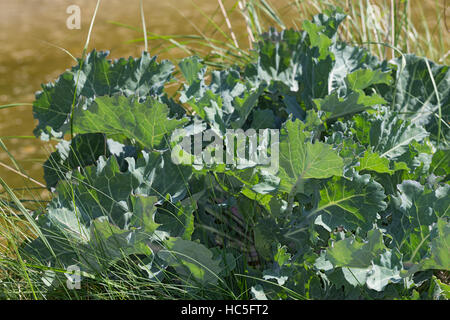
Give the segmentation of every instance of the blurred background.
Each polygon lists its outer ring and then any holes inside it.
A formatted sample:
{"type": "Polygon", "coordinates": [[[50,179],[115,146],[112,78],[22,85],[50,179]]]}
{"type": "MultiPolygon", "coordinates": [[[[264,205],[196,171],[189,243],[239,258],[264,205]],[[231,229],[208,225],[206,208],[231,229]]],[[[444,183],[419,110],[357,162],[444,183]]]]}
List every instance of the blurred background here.
{"type": "MultiPolygon", "coordinates": [[[[14,158],[25,174],[42,183],[42,162],[46,160],[55,143],[45,143],[33,137],[34,121],[31,107],[35,92],[40,89],[40,84],[55,80],[59,74],[73,65],[74,61],[64,50],[76,57],[81,56],[96,3],[94,0],[0,0],[0,105],[19,103],[17,107],[0,109],[0,143],[0,175],[12,187],[17,189],[30,184],[30,180],[17,173],[14,164],[14,158]],[[81,30],[71,30],[65,25],[69,15],[65,10],[71,5],[78,5],[81,9],[81,30]]],[[[346,27],[356,30],[355,35],[348,29],[344,36],[356,42],[370,41],[369,28],[374,27],[380,31],[380,39],[393,44],[391,22],[400,24],[402,29],[396,43],[401,49],[427,56],[436,61],[448,64],[450,13],[446,0],[402,0],[396,1],[352,0],[330,1],[273,0],[263,2],[269,4],[277,16],[283,18],[285,27],[300,27],[302,21],[329,4],[338,4],[352,16],[346,27]],[[401,18],[410,19],[410,23],[401,24],[401,18]],[[449,22],[445,21],[446,10],[449,22]],[[389,11],[395,9],[395,16],[389,11]]],[[[217,0],[143,0],[148,31],[160,35],[195,34],[231,42],[223,33],[231,34],[217,0]]],[[[109,50],[112,58],[139,56],[145,47],[142,38],[139,0],[103,0],[100,5],[88,49],[109,50]]],[[[222,0],[240,48],[248,48],[249,44],[245,21],[237,0],[222,0]]],[[[177,59],[188,54],[184,48],[167,49],[174,43],[156,39],[149,39],[149,52],[164,59],[177,59]]],[[[281,23],[268,12],[264,26],[274,25],[280,29],[281,23]]],[[[382,54],[386,51],[379,47],[377,52],[382,54]]]]}

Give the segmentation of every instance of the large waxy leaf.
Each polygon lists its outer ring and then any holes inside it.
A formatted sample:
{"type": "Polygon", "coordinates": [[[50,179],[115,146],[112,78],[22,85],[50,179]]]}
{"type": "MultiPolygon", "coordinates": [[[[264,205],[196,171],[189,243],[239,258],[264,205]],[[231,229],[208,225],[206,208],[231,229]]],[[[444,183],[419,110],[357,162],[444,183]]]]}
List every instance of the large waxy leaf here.
{"type": "MultiPolygon", "coordinates": [[[[336,91],[340,97],[347,94],[348,89],[347,87],[350,82],[347,79],[350,73],[357,75],[359,71],[357,70],[375,70],[371,72],[383,72],[383,75],[388,70],[386,61],[380,62],[377,57],[368,52],[365,48],[359,47],[354,47],[342,42],[337,42],[331,49],[332,52],[335,58],[335,63],[329,77],[328,85],[329,87],[329,93],[336,91]]],[[[368,79],[365,83],[370,83],[372,79],[368,79]]]]}
{"type": "Polygon", "coordinates": [[[131,224],[134,228],[138,229],[139,234],[152,235],[161,225],[155,222],[155,216],[157,209],[156,205],[158,198],[153,196],[154,197],[133,197],[131,198],[133,205],[133,216],[131,220],[131,224]]]}
{"type": "Polygon", "coordinates": [[[144,239],[136,235],[136,230],[123,230],[110,223],[108,217],[100,217],[92,221],[90,228],[90,242],[80,248],[80,260],[83,269],[94,270],[92,271],[101,272],[118,261],[132,255],[140,254],[148,256],[152,255],[152,251],[149,246],[151,233],[144,239]]]}
{"type": "Polygon", "coordinates": [[[133,214],[133,228],[129,230],[122,229],[111,223],[109,217],[101,216],[93,219],[88,223],[80,218],[75,212],[66,208],[49,209],[46,219],[40,224],[44,232],[51,242],[52,248],[56,254],[54,258],[39,238],[26,247],[27,251],[33,250],[43,263],[65,268],[76,263],[83,270],[90,272],[101,272],[119,260],[133,254],[151,255],[152,251],[148,245],[153,239],[153,234],[159,226],[154,220],[156,197],[147,198],[133,198],[134,203],[133,214]]]}
{"type": "Polygon", "coordinates": [[[166,135],[170,133],[175,129],[188,121],[186,118],[182,119],[168,119],[169,108],[164,104],[153,98],[149,98],[141,104],[135,97],[127,97],[120,95],[111,97],[98,97],[87,111],[79,111],[75,114],[74,125],[75,132],[80,133],[94,133],[99,132],[109,135],[123,135],[130,139],[135,139],[143,146],[151,149],[156,148],[165,144],[166,135]]]}
{"type": "Polygon", "coordinates": [[[337,11],[317,15],[313,18],[312,23],[305,22],[304,27],[309,39],[309,46],[301,57],[301,71],[299,81],[303,87],[302,97],[307,107],[314,108],[314,99],[324,98],[327,94],[331,93],[330,83],[332,74],[336,64],[335,56],[333,52],[337,39],[337,31],[340,24],[344,19],[345,15],[337,11]]]}
{"type": "Polygon", "coordinates": [[[223,106],[225,111],[230,114],[235,110],[234,100],[238,97],[242,97],[246,90],[250,89],[246,84],[242,82],[240,74],[237,70],[231,69],[230,70],[218,71],[213,71],[211,74],[211,81],[208,85],[209,90],[216,94],[220,96],[223,102],[223,106]]]}
{"type": "Polygon", "coordinates": [[[134,178],[138,182],[138,186],[134,190],[134,194],[149,195],[156,196],[160,198],[165,198],[169,196],[170,200],[174,202],[183,199],[186,194],[188,186],[188,182],[192,174],[192,168],[188,166],[178,166],[173,163],[169,152],[160,153],[156,152],[147,153],[143,150],[142,154],[143,156],[136,161],[132,158],[128,158],[128,171],[134,178]]]}
{"type": "Polygon", "coordinates": [[[115,156],[106,160],[102,157],[97,161],[97,165],[85,168],[84,174],[74,173],[70,180],[60,182],[57,187],[58,197],[54,198],[49,207],[49,211],[69,210],[84,224],[88,225],[90,220],[103,216],[108,216],[112,222],[122,228],[129,226],[131,217],[130,199],[131,193],[146,196],[153,195],[161,199],[169,195],[175,202],[177,198],[184,196],[186,189],[185,181],[189,179],[191,170],[183,166],[176,170],[166,154],[156,153],[144,154],[144,159],[139,159],[136,166],[134,158],[128,158],[130,168],[125,172],[121,172],[115,156]]]}
{"type": "Polygon", "coordinates": [[[398,195],[392,197],[392,204],[394,208],[392,212],[392,223],[388,229],[393,238],[395,246],[401,251],[404,256],[405,261],[416,264],[429,255],[430,246],[432,239],[432,226],[437,223],[439,219],[448,219],[450,215],[450,199],[448,195],[449,191],[448,185],[441,187],[434,191],[428,189],[415,181],[406,180],[402,184],[398,185],[398,195]]]}
{"type": "Polygon", "coordinates": [[[450,70],[448,66],[440,65],[421,57],[416,56],[411,54],[407,54],[393,61],[397,65],[396,84],[391,94],[386,96],[386,100],[390,101],[401,118],[410,120],[413,124],[426,125],[429,131],[437,135],[439,119],[439,112],[443,118],[441,125],[441,130],[447,130],[445,124],[448,123],[448,116],[450,112],[450,70]]]}
{"type": "Polygon", "coordinates": [[[184,103],[190,101],[198,101],[202,99],[207,91],[219,97],[223,104],[224,113],[232,114],[234,110],[233,104],[233,100],[243,94],[247,88],[245,84],[241,81],[241,77],[238,71],[233,69],[218,71],[213,71],[211,74],[211,81],[207,85],[204,79],[206,69],[198,58],[194,57],[184,59],[180,63],[180,67],[187,81],[184,90],[181,91],[181,96],[180,100],[184,103]]]}
{"type": "Polygon", "coordinates": [[[347,75],[345,79],[348,88],[354,91],[359,90],[363,90],[375,84],[383,84],[390,85],[393,81],[393,80],[389,72],[384,72],[380,70],[363,69],[359,69],[347,75]]]}
{"type": "Polygon", "coordinates": [[[301,184],[307,179],[313,178],[320,179],[342,175],[343,171],[343,160],[338,156],[337,152],[333,150],[331,146],[320,142],[312,143],[308,140],[310,133],[304,130],[306,126],[298,119],[295,121],[287,121],[285,125],[285,134],[281,136],[280,147],[280,166],[278,176],[281,179],[280,184],[280,189],[285,192],[290,193],[293,188],[301,188],[301,184]]]}
{"type": "MultiPolygon", "coordinates": [[[[77,98],[77,93],[75,92],[76,84],[76,78],[77,68],[71,72],[68,71],[61,75],[55,83],[50,83],[43,86],[43,91],[37,92],[36,95],[36,99],[33,105],[34,118],[39,120],[39,125],[34,129],[34,134],[44,140],[48,140],[50,136],[56,136],[60,138],[64,135],[61,128],[67,122],[74,101],[74,97],[77,98]]],[[[75,103],[78,103],[78,99],[75,99],[75,103]]]]}
{"type": "Polygon", "coordinates": [[[276,127],[275,121],[276,123],[275,115],[272,110],[266,109],[257,109],[259,110],[255,110],[252,114],[253,118],[252,120],[251,127],[252,128],[256,130],[270,128],[272,129],[276,127]]]}
{"type": "Polygon", "coordinates": [[[421,270],[431,269],[440,270],[450,270],[450,222],[446,219],[438,219],[436,224],[432,231],[431,237],[430,252],[429,257],[426,258],[421,262],[420,267],[421,270]]]}
{"type": "Polygon", "coordinates": [[[208,248],[201,244],[191,241],[175,238],[166,241],[167,250],[163,250],[159,251],[158,256],[165,261],[176,270],[179,276],[188,281],[194,280],[204,285],[216,285],[220,279],[219,275],[222,270],[219,260],[213,260],[213,253],[208,248]]]}
{"type": "Polygon", "coordinates": [[[48,160],[44,164],[44,176],[48,188],[55,187],[58,181],[64,178],[66,174],[79,167],[82,168],[94,164],[101,155],[108,156],[110,154],[105,140],[105,136],[101,133],[93,133],[95,134],[78,135],[71,141],[62,141],[56,146],[57,151],[51,154],[48,160]]]}
{"type": "MultiPolygon", "coordinates": [[[[302,89],[301,95],[304,102],[308,109],[313,108],[315,99],[324,98],[329,92],[328,84],[329,76],[333,67],[333,61],[334,57],[330,51],[330,48],[327,41],[320,41],[320,45],[318,47],[314,47],[314,41],[311,45],[311,48],[305,49],[305,54],[301,55],[300,60],[301,66],[301,72],[298,78],[302,86],[301,91],[302,89]]],[[[316,30],[309,30],[309,37],[314,36],[316,30]]],[[[322,39],[326,36],[322,35],[322,39]]]]}
{"type": "Polygon", "coordinates": [[[37,222],[46,241],[39,237],[28,243],[24,244],[21,250],[25,254],[40,262],[44,265],[48,265],[60,267],[66,267],[77,263],[77,252],[73,249],[85,242],[89,239],[89,231],[84,225],[80,225],[76,216],[73,216],[70,211],[70,216],[63,213],[63,217],[57,218],[60,221],[54,222],[49,219],[49,214],[41,216],[37,222]]]}
{"type": "Polygon", "coordinates": [[[377,95],[370,96],[366,96],[363,92],[359,91],[353,91],[347,96],[342,98],[338,97],[338,93],[333,93],[327,96],[323,99],[318,99],[314,100],[319,110],[323,110],[327,113],[326,118],[328,120],[336,119],[348,115],[360,112],[365,110],[372,106],[385,103],[384,99],[377,95]]]}
{"type": "Polygon", "coordinates": [[[103,216],[107,216],[118,226],[123,227],[127,225],[131,211],[127,202],[132,190],[140,184],[137,182],[129,172],[122,173],[118,165],[117,160],[113,157],[106,160],[100,156],[96,166],[86,167],[84,175],[76,172],[72,175],[72,179],[60,182],[57,187],[58,197],[55,197],[48,207],[48,211],[70,210],[83,224],[88,225],[90,220],[103,216]]]}
{"type": "Polygon", "coordinates": [[[369,96],[366,95],[363,90],[375,84],[386,84],[388,85],[393,81],[389,73],[378,70],[366,69],[359,69],[345,76],[347,91],[345,96],[340,95],[341,88],[331,93],[323,99],[317,99],[314,101],[319,109],[327,112],[327,120],[335,119],[346,115],[363,111],[372,106],[386,103],[386,101],[380,96],[376,94],[369,96]]]}
{"type": "Polygon", "coordinates": [[[159,208],[158,213],[156,216],[156,220],[161,226],[159,229],[160,231],[167,232],[169,236],[176,237],[180,237],[185,240],[191,240],[192,233],[194,232],[194,226],[195,210],[197,209],[195,201],[190,198],[187,198],[177,203],[167,203],[163,206],[159,208]]]}
{"type": "Polygon", "coordinates": [[[332,44],[332,40],[324,33],[325,26],[322,26],[309,21],[304,21],[303,28],[307,33],[309,37],[310,45],[311,48],[317,48],[319,52],[318,60],[322,60],[327,58],[330,53],[329,48],[332,44]]]}
{"type": "Polygon", "coordinates": [[[70,238],[74,243],[87,243],[90,239],[87,223],[81,219],[79,215],[76,214],[71,210],[67,208],[56,208],[48,210],[48,219],[52,226],[56,228],[60,233],[64,234],[66,238],[70,238]]]}
{"type": "Polygon", "coordinates": [[[232,126],[237,129],[243,127],[247,119],[253,110],[256,106],[260,97],[264,90],[264,86],[260,86],[258,90],[253,91],[249,92],[245,92],[242,97],[237,97],[234,99],[235,105],[235,109],[238,115],[236,120],[232,121],[232,126]]]}
{"type": "MultiPolygon", "coordinates": [[[[116,157],[121,169],[126,170],[127,166],[126,157],[132,157],[137,158],[138,154],[138,148],[118,142],[112,139],[107,139],[104,133],[77,134],[71,141],[62,140],[56,147],[57,151],[53,152],[44,164],[44,176],[48,188],[55,187],[59,180],[70,179],[73,170],[78,169],[81,171],[85,167],[95,164],[100,156],[104,156],[108,158],[112,156],[116,157]]],[[[113,138],[120,138],[125,143],[129,142],[125,137],[117,136],[113,138]]]]}
{"type": "Polygon", "coordinates": [[[394,113],[386,113],[383,118],[375,120],[372,124],[370,131],[370,144],[374,147],[374,151],[378,152],[381,157],[386,157],[392,160],[396,159],[407,151],[411,143],[415,142],[421,142],[424,138],[428,136],[428,132],[424,128],[399,119],[397,117],[394,113]]]}
{"type": "Polygon", "coordinates": [[[372,267],[371,267],[367,277],[366,284],[368,288],[379,292],[385,289],[386,286],[390,283],[399,283],[404,280],[401,276],[401,272],[403,268],[401,261],[401,254],[394,250],[387,250],[381,254],[372,261],[372,267]]]}
{"type": "Polygon", "coordinates": [[[430,287],[428,291],[428,298],[435,300],[450,300],[450,285],[444,283],[439,279],[434,276],[431,279],[430,283],[430,287]]]}
{"type": "Polygon", "coordinates": [[[332,247],[326,250],[326,258],[336,267],[342,267],[344,277],[352,286],[361,286],[366,285],[370,289],[381,291],[391,282],[399,282],[401,279],[400,272],[402,268],[397,255],[391,251],[384,245],[383,238],[383,234],[379,229],[375,229],[368,232],[366,241],[362,242],[358,241],[352,237],[335,242],[332,247]]]}
{"type": "Polygon", "coordinates": [[[187,82],[187,85],[185,85],[185,90],[181,91],[180,101],[184,103],[190,100],[192,97],[199,98],[203,95],[206,87],[204,80],[206,69],[201,60],[197,57],[190,57],[182,60],[179,64],[179,66],[187,82]]]}
{"type": "Polygon", "coordinates": [[[242,82],[240,73],[234,69],[219,71],[213,71],[211,74],[211,81],[207,85],[204,79],[206,69],[198,57],[184,58],[180,63],[180,67],[187,82],[182,90],[180,99],[182,103],[187,103],[198,116],[209,124],[219,134],[225,134],[227,128],[242,128],[247,119],[258,102],[258,100],[264,90],[264,85],[251,86],[242,82]]]}
{"type": "Polygon", "coordinates": [[[439,176],[448,176],[450,173],[450,149],[447,149],[443,150],[437,150],[434,154],[432,158],[432,161],[429,169],[430,173],[432,173],[439,176]]]}
{"type": "Polygon", "coordinates": [[[144,99],[148,96],[156,97],[162,94],[165,83],[170,80],[174,67],[170,62],[166,61],[159,63],[145,51],[140,58],[134,59],[130,57],[128,60],[122,58],[113,62],[107,59],[108,52],[98,52],[94,50],[88,55],[84,61],[79,60],[79,64],[63,74],[57,81],[43,86],[43,90],[36,94],[36,100],[33,105],[34,117],[40,121],[34,132],[36,136],[47,139],[51,136],[61,137],[70,127],[70,116],[72,109],[88,108],[96,97],[117,94],[123,94],[127,96],[136,96],[144,99]]]}
{"type": "Polygon", "coordinates": [[[261,219],[255,227],[254,232],[254,237],[255,247],[259,255],[263,258],[268,260],[273,258],[273,250],[272,245],[277,242],[281,239],[280,231],[278,227],[273,220],[267,219],[261,219]]]}
{"type": "MultiPolygon", "coordinates": [[[[47,208],[48,218],[42,226],[55,240],[54,250],[60,259],[56,260],[49,254],[48,249],[39,242],[31,245],[45,260],[62,263],[64,267],[78,262],[84,270],[99,272],[121,259],[133,254],[140,254],[149,255],[153,253],[148,245],[151,241],[161,241],[168,235],[163,231],[157,229],[161,226],[154,220],[157,215],[156,202],[168,195],[174,199],[185,194],[185,189],[182,176],[183,168],[178,171],[170,170],[165,163],[164,155],[153,153],[144,155],[144,159],[138,161],[137,167],[133,158],[128,158],[130,169],[122,173],[114,156],[106,160],[101,156],[96,166],[86,167],[83,175],[77,172],[72,173],[70,179],[60,182],[56,189],[57,195],[47,208]],[[164,180],[167,176],[166,172],[172,175],[169,181],[164,180]],[[146,196],[136,198],[135,193],[146,196]],[[75,253],[69,255],[64,253],[66,251],[75,253]],[[154,232],[159,232],[155,237],[154,232]],[[147,195],[157,195],[152,197],[147,195]]],[[[188,224],[184,233],[192,234],[193,224],[188,224]]],[[[190,170],[185,178],[189,179],[190,170]]]]}
{"type": "Polygon", "coordinates": [[[333,128],[333,132],[331,136],[325,138],[327,143],[334,146],[344,161],[344,170],[345,172],[349,171],[351,167],[357,165],[358,161],[364,154],[365,148],[360,143],[356,141],[353,136],[346,136],[349,131],[347,126],[343,123],[339,121],[332,125],[333,128]]]}
{"type": "Polygon", "coordinates": [[[315,25],[324,27],[323,32],[328,38],[332,39],[333,43],[337,41],[338,35],[338,29],[340,25],[344,20],[346,18],[346,14],[339,8],[335,8],[331,10],[326,9],[323,13],[319,13],[312,18],[312,21],[315,25]]]}
{"type": "MultiPolygon", "coordinates": [[[[328,12],[328,14],[322,14],[315,16],[312,22],[306,21],[303,25],[305,31],[285,30],[278,32],[273,29],[263,35],[263,40],[258,43],[258,63],[248,65],[246,71],[246,77],[255,87],[261,83],[267,84],[272,93],[280,92],[284,95],[290,96],[294,94],[303,100],[295,107],[299,109],[301,104],[308,109],[314,107],[313,99],[324,98],[329,92],[329,76],[333,68],[334,60],[333,54],[330,50],[335,42],[337,28],[345,15],[335,12],[328,12]]],[[[287,107],[292,109],[292,102],[287,107]]],[[[302,112],[298,110],[297,115],[302,112]]]]}
{"type": "Polygon", "coordinates": [[[376,256],[384,251],[386,247],[383,242],[383,234],[379,229],[368,231],[367,242],[360,242],[352,238],[348,238],[335,242],[331,248],[327,249],[327,258],[334,266],[339,267],[362,268],[367,268],[376,256]]]}
{"type": "Polygon", "coordinates": [[[377,153],[373,153],[373,152],[369,150],[364,153],[364,157],[360,159],[360,164],[356,169],[356,170],[361,171],[365,170],[370,171],[374,171],[380,173],[387,173],[391,174],[393,172],[392,171],[389,167],[389,160],[386,158],[381,158],[377,153]]]}
{"type": "Polygon", "coordinates": [[[316,223],[331,231],[333,229],[341,226],[348,230],[355,230],[358,228],[367,231],[371,229],[377,218],[377,214],[386,209],[385,197],[383,187],[372,179],[369,174],[361,175],[354,173],[352,179],[335,177],[328,183],[324,187],[320,192],[320,201],[317,207],[311,211],[310,215],[317,214],[316,223]]]}
{"type": "Polygon", "coordinates": [[[422,142],[429,134],[423,127],[413,124],[408,121],[404,120],[398,118],[395,113],[384,107],[378,107],[376,113],[364,113],[354,116],[351,123],[349,125],[354,136],[359,143],[368,147],[372,147],[372,151],[378,153],[381,158],[385,157],[391,160],[398,160],[403,155],[409,151],[410,145],[416,142],[422,142]]]}
{"type": "Polygon", "coordinates": [[[278,82],[282,84],[292,91],[298,91],[297,79],[296,78],[299,67],[297,59],[299,52],[298,47],[300,44],[299,40],[303,37],[301,33],[290,29],[279,33],[272,28],[269,32],[263,35],[263,40],[258,43],[258,59],[257,63],[248,65],[246,71],[246,77],[254,86],[258,86],[262,82],[269,84],[278,82]]]}
{"type": "Polygon", "coordinates": [[[401,170],[410,170],[404,162],[397,162],[393,163],[393,168],[391,168],[391,164],[389,159],[380,157],[377,153],[372,152],[371,150],[367,150],[364,155],[359,161],[360,161],[359,165],[355,169],[359,171],[371,171],[379,173],[385,173],[392,174],[396,171],[401,170]]]}

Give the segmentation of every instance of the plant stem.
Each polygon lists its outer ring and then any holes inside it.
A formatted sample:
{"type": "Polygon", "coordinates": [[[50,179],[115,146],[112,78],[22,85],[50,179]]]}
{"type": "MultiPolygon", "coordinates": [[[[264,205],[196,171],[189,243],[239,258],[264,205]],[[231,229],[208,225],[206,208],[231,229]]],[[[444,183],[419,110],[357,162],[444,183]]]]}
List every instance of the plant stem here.
{"type": "Polygon", "coordinates": [[[248,18],[248,13],[245,0],[237,2],[242,13],[243,13],[246,24],[247,31],[249,40],[249,47],[251,51],[253,48],[253,44],[255,41],[254,34],[253,36],[253,31],[251,30],[249,16],[248,18]],[[244,1],[244,5],[243,3],[244,1]]]}
{"type": "Polygon", "coordinates": [[[2,162],[0,162],[0,166],[1,166],[23,177],[41,187],[46,188],[46,186],[30,177],[25,174],[20,172],[21,171],[16,170],[13,168],[7,165],[2,162]]]}
{"type": "Polygon", "coordinates": [[[237,47],[235,48],[239,48],[239,46],[235,35],[232,29],[232,27],[226,11],[224,6],[222,0],[218,0],[219,5],[226,22],[227,25],[230,31],[232,39],[233,39],[234,45],[237,47]]]}
{"type": "Polygon", "coordinates": [[[148,43],[147,32],[145,18],[143,6],[143,0],[140,0],[140,9],[142,22],[142,26],[144,35],[145,51],[148,52],[148,43]]]}

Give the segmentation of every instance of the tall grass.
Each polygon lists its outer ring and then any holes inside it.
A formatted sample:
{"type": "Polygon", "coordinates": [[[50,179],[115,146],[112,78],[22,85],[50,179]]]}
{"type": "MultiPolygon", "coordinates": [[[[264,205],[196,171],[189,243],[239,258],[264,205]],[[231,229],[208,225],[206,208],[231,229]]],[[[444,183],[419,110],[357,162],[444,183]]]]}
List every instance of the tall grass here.
{"type": "MultiPolygon", "coordinates": [[[[220,68],[234,64],[246,63],[249,52],[258,36],[272,26],[280,30],[287,28],[301,29],[303,21],[309,19],[314,15],[336,6],[341,8],[348,16],[339,31],[341,38],[348,42],[366,47],[381,59],[389,59],[401,53],[411,52],[431,59],[437,62],[449,64],[450,60],[450,39],[445,20],[444,1],[430,0],[426,2],[407,0],[279,0],[271,2],[267,0],[247,0],[231,1],[217,0],[217,9],[211,17],[199,7],[192,5],[206,18],[206,25],[199,25],[192,21],[188,21],[199,34],[173,35],[165,35],[148,32],[147,40],[153,44],[152,54],[175,55],[180,52],[197,55],[203,58],[206,63],[220,68]],[[426,17],[423,9],[426,3],[428,15],[426,17]]],[[[141,32],[140,28],[116,22],[110,22],[118,26],[125,27],[141,32]]],[[[144,42],[144,38],[138,37],[129,42],[144,42]]]]}
{"type": "MultiPolygon", "coordinates": [[[[345,0],[293,0],[288,1],[248,0],[231,1],[217,0],[217,9],[212,17],[196,7],[207,19],[206,27],[190,21],[199,33],[187,35],[162,35],[153,33],[146,28],[143,6],[145,1],[140,0],[142,28],[123,24],[119,22],[110,22],[116,26],[130,28],[144,35],[129,42],[145,42],[145,49],[151,50],[154,55],[175,51],[201,56],[207,64],[216,68],[222,68],[232,65],[242,65],[250,60],[254,43],[271,25],[279,29],[292,28],[301,29],[301,22],[337,4],[349,15],[339,31],[340,36],[348,42],[364,46],[381,58],[390,59],[400,52],[411,52],[429,57],[442,63],[448,63],[450,59],[448,48],[449,41],[443,13],[436,0],[436,16],[431,24],[427,19],[418,19],[412,12],[412,0],[345,0]]],[[[0,177],[0,184],[4,191],[0,196],[0,299],[116,299],[233,298],[250,298],[251,275],[239,264],[232,280],[205,292],[200,297],[193,293],[193,284],[184,283],[174,275],[170,275],[171,282],[150,281],[138,266],[146,263],[137,257],[131,258],[124,255],[122,261],[107,272],[99,272],[95,274],[83,274],[82,290],[68,290],[65,284],[67,270],[39,263],[37,257],[20,249],[23,244],[39,237],[52,254],[52,244],[66,241],[62,235],[52,236],[49,230],[43,230],[37,226],[36,221],[45,211],[46,202],[39,195],[35,188],[41,188],[22,170],[10,153],[10,161],[17,167],[13,168],[28,181],[23,197],[17,195],[18,190],[13,190],[0,177]],[[52,281],[61,283],[56,290],[49,291],[46,284],[52,281]]],[[[228,219],[236,219],[219,214],[225,225],[224,230],[208,230],[216,233],[219,239],[225,239],[231,232],[226,228],[228,219]]],[[[246,239],[249,226],[243,223],[240,229],[231,230],[237,234],[236,239],[246,239]]],[[[244,249],[251,251],[251,243],[235,242],[237,253],[244,249]]],[[[85,56],[94,23],[93,18],[83,52],[85,56]]],[[[100,265],[109,265],[103,256],[99,253],[96,259],[100,265]]],[[[420,1],[414,1],[414,10],[420,11],[422,5],[420,1]]],[[[287,291],[289,296],[299,299],[304,298],[287,291]]],[[[70,249],[77,253],[78,249],[72,242],[70,249]]],[[[0,108],[15,107],[15,103],[0,108]]],[[[98,0],[96,10],[100,8],[98,0]]],[[[220,183],[219,179],[213,183],[220,183]]]]}

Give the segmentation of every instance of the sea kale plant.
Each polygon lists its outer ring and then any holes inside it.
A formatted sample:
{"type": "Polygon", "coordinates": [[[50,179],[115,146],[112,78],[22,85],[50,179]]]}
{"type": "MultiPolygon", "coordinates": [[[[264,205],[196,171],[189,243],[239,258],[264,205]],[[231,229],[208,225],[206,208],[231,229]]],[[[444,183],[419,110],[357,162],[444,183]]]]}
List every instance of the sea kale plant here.
{"type": "MultiPolygon", "coordinates": [[[[106,52],[93,51],[54,82],[43,86],[34,103],[34,116],[39,122],[34,132],[39,138],[59,140],[56,150],[44,164],[45,180],[53,196],[45,210],[38,215],[39,234],[33,242],[24,245],[23,251],[38,264],[49,267],[42,275],[43,282],[53,291],[67,279],[57,270],[79,267],[83,280],[95,286],[96,279],[122,280],[117,270],[123,269],[145,279],[149,287],[167,284],[180,289],[175,295],[204,298],[287,299],[449,299],[448,272],[450,268],[449,174],[450,154],[449,148],[450,68],[411,54],[404,54],[390,61],[381,61],[364,48],[352,46],[338,39],[337,29],[346,16],[331,11],[304,22],[302,31],[273,29],[262,35],[252,55],[251,63],[226,69],[209,70],[198,57],[184,58],[176,67],[168,61],[158,61],[145,52],[138,58],[108,60],[106,52]],[[202,154],[217,155],[224,152],[215,142],[225,138],[228,131],[271,129],[276,135],[257,136],[269,157],[277,157],[277,171],[257,162],[227,164],[203,161],[202,154]],[[200,140],[201,153],[181,143],[200,140]],[[180,83],[178,93],[168,94],[167,85],[180,83]],[[206,130],[213,132],[215,141],[201,134],[206,130]]],[[[237,145],[230,150],[233,158],[235,149],[250,153],[248,146],[237,145]]]]}

